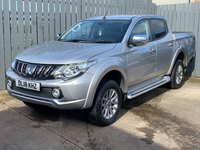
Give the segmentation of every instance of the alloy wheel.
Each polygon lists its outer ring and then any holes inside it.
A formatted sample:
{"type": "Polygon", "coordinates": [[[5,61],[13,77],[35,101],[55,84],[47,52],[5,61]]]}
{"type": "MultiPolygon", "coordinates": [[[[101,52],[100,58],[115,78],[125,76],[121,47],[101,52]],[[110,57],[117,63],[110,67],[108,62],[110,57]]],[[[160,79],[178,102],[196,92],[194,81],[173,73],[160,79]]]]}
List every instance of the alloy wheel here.
{"type": "Polygon", "coordinates": [[[110,119],[114,116],[117,111],[118,107],[118,96],[117,91],[113,89],[109,89],[104,95],[102,101],[102,113],[105,119],[110,119]]]}
{"type": "Polygon", "coordinates": [[[176,83],[179,84],[182,82],[183,78],[183,68],[180,64],[177,68],[176,75],[176,83]]]}

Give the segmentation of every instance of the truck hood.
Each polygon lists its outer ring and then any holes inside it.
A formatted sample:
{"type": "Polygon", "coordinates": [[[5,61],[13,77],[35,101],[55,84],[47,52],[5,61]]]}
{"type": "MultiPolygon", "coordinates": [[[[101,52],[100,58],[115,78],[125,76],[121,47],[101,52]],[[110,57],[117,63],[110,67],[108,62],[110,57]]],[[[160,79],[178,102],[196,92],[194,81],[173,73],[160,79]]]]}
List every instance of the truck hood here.
{"type": "Polygon", "coordinates": [[[67,42],[55,41],[51,41],[43,44],[32,47],[29,48],[21,52],[17,55],[16,59],[19,60],[26,62],[41,64],[64,64],[69,63],[84,62],[88,60],[91,57],[107,51],[112,49],[117,45],[114,43],[109,44],[91,43],[77,43],[67,42]]]}

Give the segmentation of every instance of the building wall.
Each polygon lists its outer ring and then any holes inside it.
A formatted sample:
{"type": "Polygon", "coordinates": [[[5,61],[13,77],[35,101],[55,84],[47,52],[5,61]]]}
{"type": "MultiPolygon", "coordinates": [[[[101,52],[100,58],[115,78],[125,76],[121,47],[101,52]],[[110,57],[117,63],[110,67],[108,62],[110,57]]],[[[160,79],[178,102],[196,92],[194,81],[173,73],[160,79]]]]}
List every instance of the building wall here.
{"type": "MultiPolygon", "coordinates": [[[[189,3],[189,0],[153,0],[151,1],[157,5],[161,5],[172,4],[185,3],[189,3]]],[[[200,0],[190,0],[191,3],[197,1],[195,2],[200,2],[200,0]]]]}

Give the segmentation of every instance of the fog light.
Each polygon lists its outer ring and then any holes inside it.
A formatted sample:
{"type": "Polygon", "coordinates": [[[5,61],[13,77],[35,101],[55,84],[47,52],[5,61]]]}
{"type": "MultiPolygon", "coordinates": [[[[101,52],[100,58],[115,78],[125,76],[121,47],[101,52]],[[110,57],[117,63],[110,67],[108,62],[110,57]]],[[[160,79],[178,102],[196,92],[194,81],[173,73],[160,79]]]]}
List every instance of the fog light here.
{"type": "Polygon", "coordinates": [[[7,82],[7,87],[11,88],[12,86],[12,81],[8,79],[7,82]]]}
{"type": "Polygon", "coordinates": [[[60,96],[60,90],[58,89],[53,89],[52,94],[55,98],[59,98],[60,96]]]}

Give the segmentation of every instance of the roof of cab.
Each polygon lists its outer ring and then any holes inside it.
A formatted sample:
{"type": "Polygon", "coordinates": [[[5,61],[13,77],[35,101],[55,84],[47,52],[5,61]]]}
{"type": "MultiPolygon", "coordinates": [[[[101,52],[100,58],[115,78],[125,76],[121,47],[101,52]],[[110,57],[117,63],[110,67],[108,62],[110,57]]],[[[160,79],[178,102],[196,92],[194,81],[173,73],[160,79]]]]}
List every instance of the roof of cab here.
{"type": "MultiPolygon", "coordinates": [[[[144,14],[140,15],[112,15],[106,16],[106,19],[109,20],[130,20],[134,18],[134,17],[138,17],[138,16],[142,17],[146,17],[144,16],[149,17],[158,17],[158,15],[151,15],[147,14],[144,14]]],[[[103,20],[103,16],[98,16],[100,17],[96,17],[85,19],[86,20],[103,20]]]]}

